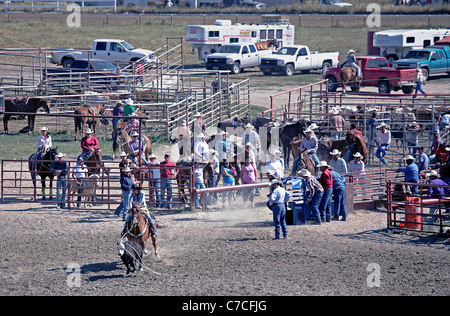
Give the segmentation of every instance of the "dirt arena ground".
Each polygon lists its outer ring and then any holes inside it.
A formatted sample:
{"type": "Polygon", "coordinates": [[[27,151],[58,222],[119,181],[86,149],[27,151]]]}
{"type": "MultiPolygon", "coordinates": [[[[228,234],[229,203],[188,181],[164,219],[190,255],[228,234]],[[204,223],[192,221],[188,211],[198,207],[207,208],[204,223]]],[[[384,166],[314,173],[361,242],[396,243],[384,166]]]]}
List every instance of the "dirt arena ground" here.
{"type": "MultiPolygon", "coordinates": [[[[148,269],[131,277],[125,277],[125,268],[117,255],[116,244],[124,223],[108,211],[96,210],[77,210],[71,213],[66,210],[57,210],[56,206],[23,203],[13,204],[0,204],[0,295],[154,295],[205,296],[252,295],[256,296],[331,295],[449,295],[449,239],[430,235],[400,234],[386,231],[386,214],[383,210],[359,211],[350,214],[346,222],[333,222],[320,225],[289,226],[289,238],[285,240],[273,240],[272,214],[265,206],[267,189],[257,199],[256,208],[247,208],[239,201],[225,209],[157,215],[158,222],[165,227],[158,230],[159,260],[149,253],[144,260],[148,269]]],[[[155,150],[160,157],[169,147],[161,146],[155,150]]],[[[262,89],[255,92],[255,98],[262,98],[262,89]]]]}

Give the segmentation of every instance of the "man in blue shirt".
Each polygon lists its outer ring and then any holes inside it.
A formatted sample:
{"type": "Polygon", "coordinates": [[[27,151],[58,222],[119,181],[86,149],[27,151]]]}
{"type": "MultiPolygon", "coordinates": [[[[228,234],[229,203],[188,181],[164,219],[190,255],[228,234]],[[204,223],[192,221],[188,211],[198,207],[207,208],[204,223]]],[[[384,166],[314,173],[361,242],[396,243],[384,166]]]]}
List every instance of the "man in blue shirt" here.
{"type": "Polygon", "coordinates": [[[419,173],[423,170],[428,170],[430,161],[429,160],[428,156],[424,153],[424,147],[422,146],[420,147],[418,147],[419,161],[419,166],[418,164],[419,169],[419,173]]]}
{"type": "Polygon", "coordinates": [[[345,202],[346,200],[346,181],[344,176],[339,173],[334,171],[332,167],[328,167],[331,172],[333,180],[333,191],[334,205],[334,209],[333,220],[339,220],[339,216],[341,216],[341,221],[346,221],[347,213],[345,202]]]}
{"type": "Polygon", "coordinates": [[[280,239],[280,226],[283,233],[283,238],[287,239],[288,235],[288,231],[286,221],[286,208],[285,206],[291,196],[281,185],[280,180],[275,179],[270,182],[271,184],[272,193],[270,194],[268,204],[271,209],[273,213],[273,217],[275,229],[275,239],[280,239]]]}
{"type": "Polygon", "coordinates": [[[67,199],[67,188],[68,184],[67,179],[67,162],[64,161],[65,154],[59,153],[57,156],[57,161],[53,162],[50,168],[50,172],[52,172],[56,175],[57,179],[57,198],[59,202],[57,207],[62,209],[65,207],[65,203],[67,199]]]}
{"type": "MultiPolygon", "coordinates": [[[[406,173],[405,174],[405,182],[409,182],[415,184],[415,183],[419,183],[419,170],[418,166],[417,166],[414,161],[415,159],[412,155],[408,155],[402,159],[406,160],[407,164],[405,168],[400,168],[395,171],[400,172],[406,173]]],[[[410,189],[412,194],[418,194],[418,186],[416,185],[410,185],[410,189]]]]}

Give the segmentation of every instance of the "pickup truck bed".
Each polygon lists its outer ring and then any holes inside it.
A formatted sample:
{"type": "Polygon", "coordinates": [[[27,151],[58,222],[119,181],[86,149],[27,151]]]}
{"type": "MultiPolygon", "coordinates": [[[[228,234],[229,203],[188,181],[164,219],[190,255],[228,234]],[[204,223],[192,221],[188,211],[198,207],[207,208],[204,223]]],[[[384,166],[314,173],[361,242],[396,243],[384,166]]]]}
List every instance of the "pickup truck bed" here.
{"type": "MultiPolygon", "coordinates": [[[[374,86],[378,87],[378,93],[389,94],[392,90],[397,91],[401,89],[405,94],[413,93],[414,87],[414,81],[416,74],[416,69],[397,69],[390,67],[386,58],[377,56],[366,56],[364,57],[357,57],[357,60],[361,60],[362,66],[362,73],[363,79],[361,83],[361,87],[368,86],[374,86]]],[[[340,68],[336,67],[331,67],[323,75],[324,79],[328,79],[328,92],[335,92],[338,86],[341,86],[341,83],[339,74],[340,68]]],[[[352,90],[355,91],[356,87],[352,87],[352,90]]],[[[345,67],[346,63],[341,66],[345,67]]]]}

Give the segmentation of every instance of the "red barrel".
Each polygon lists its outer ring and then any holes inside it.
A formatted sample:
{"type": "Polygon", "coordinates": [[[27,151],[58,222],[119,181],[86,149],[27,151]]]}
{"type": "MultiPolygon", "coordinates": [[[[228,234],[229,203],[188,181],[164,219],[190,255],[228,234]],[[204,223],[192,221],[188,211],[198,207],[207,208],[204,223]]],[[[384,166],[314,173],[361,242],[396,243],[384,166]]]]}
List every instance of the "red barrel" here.
{"type": "Polygon", "coordinates": [[[408,229],[422,231],[423,227],[423,214],[420,206],[419,205],[420,201],[420,197],[412,197],[408,196],[407,198],[406,196],[406,215],[405,213],[406,227],[408,229]]]}

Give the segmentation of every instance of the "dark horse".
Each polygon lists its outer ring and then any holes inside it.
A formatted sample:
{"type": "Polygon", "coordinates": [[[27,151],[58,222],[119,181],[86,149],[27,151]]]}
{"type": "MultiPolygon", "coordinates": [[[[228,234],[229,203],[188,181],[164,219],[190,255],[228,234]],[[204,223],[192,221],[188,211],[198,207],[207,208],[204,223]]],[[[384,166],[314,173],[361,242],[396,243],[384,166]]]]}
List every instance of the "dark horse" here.
{"type": "Polygon", "coordinates": [[[283,149],[285,166],[289,168],[289,160],[291,152],[291,143],[296,136],[299,140],[305,137],[304,130],[308,127],[307,121],[301,120],[296,122],[292,123],[291,122],[285,123],[281,126],[279,131],[280,135],[280,142],[283,149]]]}
{"type": "Polygon", "coordinates": [[[57,148],[50,148],[43,156],[42,160],[38,160],[34,161],[32,159],[35,154],[33,154],[29,157],[28,162],[29,171],[31,172],[32,182],[33,180],[34,191],[36,194],[36,179],[38,174],[41,178],[42,192],[42,199],[45,200],[46,198],[45,194],[46,183],[45,183],[47,176],[49,179],[49,187],[50,189],[49,194],[49,198],[52,199],[52,187],[54,175],[51,171],[50,173],[50,168],[51,164],[55,161],[57,153],[57,148]]]}
{"type": "Polygon", "coordinates": [[[133,205],[129,212],[130,212],[131,218],[128,220],[126,228],[126,235],[128,240],[134,241],[138,243],[142,248],[145,254],[146,252],[146,247],[147,241],[150,237],[152,241],[155,256],[159,257],[156,244],[156,237],[151,237],[151,232],[147,224],[147,220],[145,216],[144,212],[138,205],[133,205]]]}
{"type": "Polygon", "coordinates": [[[4,127],[4,131],[8,133],[8,120],[11,118],[12,114],[8,114],[8,112],[21,112],[25,115],[28,115],[28,132],[34,132],[35,116],[37,116],[30,113],[36,113],[39,108],[43,107],[46,113],[50,113],[50,101],[46,99],[36,98],[29,98],[20,100],[14,99],[5,99],[5,110],[3,119],[4,127]]]}

